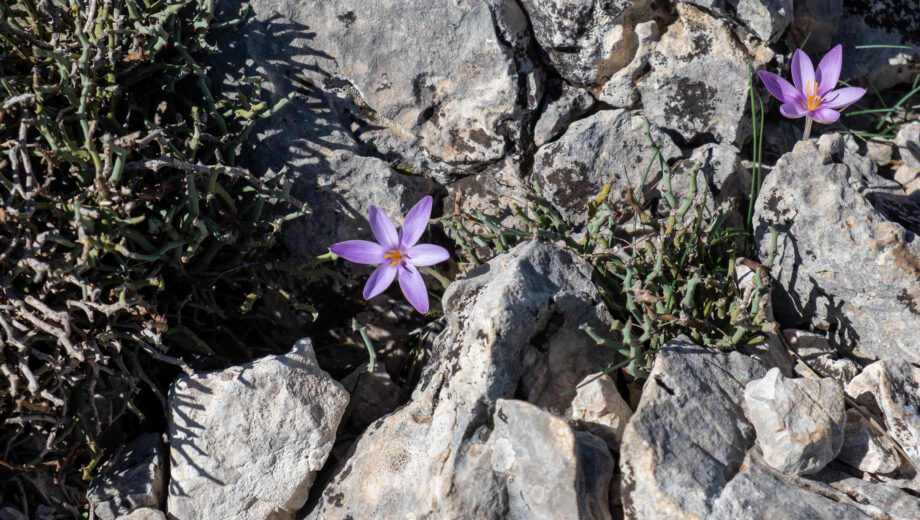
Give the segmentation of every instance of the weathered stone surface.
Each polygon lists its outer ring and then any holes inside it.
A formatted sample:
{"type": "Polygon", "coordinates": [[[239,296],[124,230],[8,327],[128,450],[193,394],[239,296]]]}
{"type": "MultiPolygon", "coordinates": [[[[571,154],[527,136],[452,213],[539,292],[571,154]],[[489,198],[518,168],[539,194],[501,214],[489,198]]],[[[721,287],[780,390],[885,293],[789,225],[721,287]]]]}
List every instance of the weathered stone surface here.
{"type": "Polygon", "coordinates": [[[898,146],[901,160],[909,166],[915,169],[920,169],[920,122],[915,122],[908,125],[902,126],[897,135],[896,142],[898,146]]]}
{"type": "MultiPolygon", "coordinates": [[[[647,142],[643,126],[644,120],[621,109],[601,111],[589,117],[573,123],[561,138],[540,148],[535,155],[533,176],[540,184],[544,195],[560,212],[564,217],[575,223],[585,222],[586,204],[600,193],[605,183],[613,183],[609,198],[613,201],[622,201],[628,188],[638,190],[644,170],[654,155],[647,142]]],[[[680,151],[669,137],[651,124],[652,137],[660,148],[663,156],[667,160],[679,157],[680,151]]],[[[645,185],[652,186],[660,176],[660,168],[654,164],[645,185]]]]}
{"type": "Polygon", "coordinates": [[[262,0],[252,6],[260,20],[279,14],[292,23],[303,24],[299,35],[314,52],[295,57],[297,64],[311,66],[304,73],[336,95],[344,108],[368,113],[353,114],[357,125],[361,126],[359,119],[376,119],[390,128],[390,135],[422,148],[438,160],[460,167],[476,167],[499,159],[518,144],[526,131],[529,111],[535,109],[541,97],[539,73],[527,55],[529,40],[526,17],[515,1],[501,0],[478,2],[455,2],[448,0],[418,0],[382,3],[372,0],[312,0],[301,2],[262,0]]]}
{"type": "Polygon", "coordinates": [[[334,441],[336,429],[348,402],[348,393],[317,365],[311,342],[306,338],[299,341],[288,354],[262,358],[251,363],[215,372],[182,377],[170,388],[170,476],[168,506],[170,517],[178,520],[206,518],[273,519],[290,518],[305,502],[316,473],[323,465],[334,441]]]}
{"type": "MultiPolygon", "coordinates": [[[[403,518],[407,513],[422,518],[520,518],[528,513],[518,510],[520,496],[510,498],[509,479],[531,481],[547,490],[565,484],[578,506],[578,518],[598,518],[587,505],[601,498],[585,495],[597,486],[578,487],[573,479],[561,482],[552,469],[542,464],[542,471],[522,476],[494,471],[501,458],[494,454],[500,428],[510,436],[535,434],[517,429],[513,421],[501,426],[496,401],[515,397],[561,416],[570,405],[571,397],[561,396],[589,374],[605,368],[613,360],[577,328],[582,322],[608,328],[611,320],[591,280],[591,267],[583,260],[544,244],[526,243],[472,271],[467,279],[452,283],[443,298],[447,327],[435,340],[433,354],[409,403],[374,423],[356,443],[353,454],[336,471],[308,518],[403,518]]],[[[516,410],[549,427],[556,423],[513,404],[516,410]]],[[[607,464],[593,455],[591,460],[579,459],[579,464],[607,464]]],[[[537,487],[529,487],[528,494],[537,492],[537,487]]],[[[536,443],[542,434],[526,442],[536,443]]]]}
{"type": "Polygon", "coordinates": [[[839,383],[831,379],[786,379],[777,368],[771,368],[763,378],[747,383],[744,394],[747,416],[757,432],[757,442],[767,463],[780,471],[801,475],[816,473],[837,456],[844,439],[845,411],[843,390],[839,383]]]}
{"type": "Polygon", "coordinates": [[[866,419],[859,411],[852,409],[847,412],[847,417],[844,434],[844,442],[838,455],[837,460],[865,472],[875,474],[884,474],[896,471],[901,465],[901,461],[895,449],[889,445],[889,441],[874,430],[866,419]]]}
{"type": "Polygon", "coordinates": [[[880,412],[885,421],[887,431],[892,438],[916,464],[920,464],[920,369],[905,360],[893,359],[886,359],[869,365],[846,386],[846,394],[873,411],[880,412]]]}
{"type": "Polygon", "coordinates": [[[534,144],[538,147],[554,139],[566,131],[569,125],[591,110],[596,105],[596,101],[590,93],[583,89],[571,86],[560,81],[548,88],[542,111],[534,129],[534,144]]]}
{"type": "MultiPolygon", "coordinates": [[[[852,360],[845,358],[838,359],[836,351],[824,336],[809,332],[793,329],[782,331],[786,339],[795,351],[805,362],[810,368],[823,377],[833,378],[841,384],[845,385],[860,372],[861,368],[852,360]]],[[[800,376],[805,377],[809,376],[808,371],[796,364],[795,370],[800,376]]]]}
{"type": "Polygon", "coordinates": [[[625,427],[632,414],[632,410],[621,396],[614,381],[609,375],[600,373],[587,376],[579,385],[576,395],[572,402],[572,412],[571,417],[575,425],[590,432],[603,440],[610,449],[616,451],[620,444],[625,427]]]}
{"type": "Polygon", "coordinates": [[[615,72],[631,61],[636,49],[636,39],[633,29],[637,21],[646,20],[651,16],[650,0],[523,0],[522,3],[530,18],[535,37],[546,54],[550,63],[562,77],[575,85],[588,87],[602,84],[615,72]]]}
{"type": "Polygon", "coordinates": [[[143,508],[132,511],[131,513],[119,517],[118,520],[167,520],[166,515],[161,511],[151,508],[143,508]]]}
{"type": "Polygon", "coordinates": [[[622,498],[627,518],[668,518],[673,519],[703,517],[710,512],[717,493],[732,477],[744,460],[746,451],[754,444],[754,429],[745,421],[739,400],[746,382],[763,376],[765,371],[759,363],[738,353],[722,354],[697,346],[684,338],[670,341],[661,348],[643,392],[640,403],[624,432],[620,453],[620,469],[623,475],[622,498]]]}
{"type": "Polygon", "coordinates": [[[93,508],[96,517],[102,520],[113,520],[117,517],[146,506],[159,507],[164,503],[165,479],[165,471],[164,448],[161,435],[156,433],[147,433],[128,443],[111,456],[108,462],[90,484],[87,493],[87,500],[93,508]]]}
{"type": "Polygon", "coordinates": [[[620,468],[623,474],[622,498],[626,517],[637,519],[699,520],[783,518],[801,520],[867,519],[866,514],[845,495],[819,483],[811,483],[771,469],[763,460],[755,446],[754,428],[745,420],[740,401],[745,383],[763,376],[764,370],[759,363],[736,352],[726,354],[697,346],[682,338],[667,343],[659,353],[637,409],[627,426],[620,452],[620,468]]]}
{"type": "MultiPolygon", "coordinates": [[[[279,113],[257,126],[240,159],[255,175],[271,178],[286,167],[293,184],[292,195],[311,211],[310,216],[289,222],[284,229],[284,242],[295,255],[315,256],[324,252],[335,242],[370,236],[366,216],[369,205],[377,205],[392,215],[403,214],[422,197],[434,191],[434,183],[425,177],[396,172],[388,163],[410,164],[413,171],[444,179],[455,173],[453,168],[423,152],[412,151],[409,146],[390,152],[370,149],[358,139],[334,107],[334,96],[320,86],[312,88],[303,77],[304,70],[322,70],[334,66],[329,56],[315,49],[310,30],[302,4],[268,0],[249,3],[255,14],[237,31],[226,31],[218,43],[222,58],[211,75],[228,91],[234,92],[245,76],[262,76],[265,99],[271,106],[290,95],[295,96],[279,113]]],[[[221,5],[229,11],[239,11],[238,0],[222,0],[221,5]]]]}
{"type": "Polygon", "coordinates": [[[635,31],[637,42],[637,48],[631,61],[625,66],[613,74],[603,87],[598,95],[599,100],[610,105],[615,108],[633,108],[639,101],[639,94],[636,85],[637,80],[645,73],[648,62],[656,43],[660,37],[657,22],[653,21],[636,24],[635,31]]]}
{"type": "Polygon", "coordinates": [[[771,276],[778,282],[774,295],[775,309],[781,322],[804,324],[810,322],[819,329],[832,331],[831,341],[841,353],[871,359],[886,357],[920,361],[920,347],[915,340],[916,330],[920,330],[920,243],[915,234],[889,218],[904,222],[919,217],[917,207],[906,204],[900,186],[877,175],[873,162],[846,151],[839,136],[827,134],[817,142],[799,142],[791,153],[784,155],[765,179],[755,207],[754,226],[761,257],[770,255],[770,226],[779,232],[771,276]]]}
{"type": "Polygon", "coordinates": [[[740,145],[751,133],[750,118],[745,116],[746,105],[749,101],[749,87],[748,62],[757,70],[773,58],[773,52],[763,44],[750,41],[745,42],[734,32],[727,21],[719,19],[689,4],[679,3],[677,8],[680,18],[668,27],[649,60],[651,70],[640,82],[638,86],[644,110],[648,117],[659,126],[676,130],[688,143],[708,133],[720,142],[740,145]]]}
{"type": "Polygon", "coordinates": [[[756,35],[760,40],[772,43],[778,39],[793,20],[793,0],[679,0],[682,2],[696,5],[725,17],[732,18],[740,22],[756,35]]]}
{"type": "Polygon", "coordinates": [[[920,499],[894,486],[868,481],[850,476],[836,471],[825,471],[813,478],[827,485],[834,490],[841,493],[854,502],[868,515],[872,518],[882,518],[888,520],[912,520],[920,518],[920,499]]]}
{"type": "Polygon", "coordinates": [[[608,491],[614,468],[613,460],[602,441],[590,434],[573,431],[565,421],[524,401],[498,399],[493,417],[495,427],[488,443],[492,456],[492,468],[499,480],[503,479],[508,499],[508,512],[506,518],[581,518],[610,519],[608,491]]]}

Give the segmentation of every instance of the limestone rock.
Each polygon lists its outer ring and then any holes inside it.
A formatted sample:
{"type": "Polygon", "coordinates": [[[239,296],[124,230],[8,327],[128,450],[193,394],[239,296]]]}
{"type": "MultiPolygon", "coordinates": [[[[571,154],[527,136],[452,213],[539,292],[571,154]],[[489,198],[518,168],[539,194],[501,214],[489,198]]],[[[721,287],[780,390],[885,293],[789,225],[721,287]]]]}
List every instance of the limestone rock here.
{"type": "Polygon", "coordinates": [[[348,393],[318,366],[310,340],[305,338],[297,342],[289,354],[265,357],[250,363],[220,371],[181,377],[170,389],[170,476],[168,506],[170,517],[178,520],[203,518],[274,519],[290,518],[305,502],[316,473],[323,465],[334,441],[336,429],[348,402],[348,393]]]}
{"type": "Polygon", "coordinates": [[[398,406],[401,392],[400,388],[392,379],[384,367],[377,366],[375,372],[367,373],[368,366],[365,362],[340,382],[351,397],[351,413],[348,422],[362,429],[379,418],[389,413],[398,406]],[[358,385],[360,385],[360,390],[355,394],[358,385]]]}
{"type": "Polygon", "coordinates": [[[92,481],[87,491],[87,500],[92,506],[97,518],[104,520],[112,520],[131,511],[148,506],[156,508],[164,504],[165,478],[166,471],[161,434],[147,432],[120,448],[92,481]]]}
{"type": "Polygon", "coordinates": [[[142,508],[133,511],[125,515],[118,517],[118,520],[167,520],[166,515],[161,511],[151,508],[142,508]]]}
{"type": "Polygon", "coordinates": [[[756,35],[760,40],[771,43],[777,40],[793,20],[793,0],[680,0],[686,3],[693,4],[726,17],[736,19],[756,35]]]}
{"type": "Polygon", "coordinates": [[[664,345],[658,355],[639,404],[625,431],[620,453],[620,468],[623,475],[622,498],[626,517],[640,520],[666,518],[670,520],[779,518],[801,520],[866,519],[866,514],[844,496],[835,501],[833,488],[802,487],[801,482],[772,469],[757,455],[753,427],[745,420],[740,401],[745,384],[764,375],[764,370],[758,362],[736,352],[726,354],[694,345],[683,337],[664,345]]]}
{"type": "MultiPolygon", "coordinates": [[[[786,339],[798,355],[817,373],[823,377],[833,378],[841,384],[845,385],[860,372],[861,368],[852,360],[845,358],[838,359],[835,350],[824,336],[809,332],[793,329],[787,329],[782,332],[786,339]]],[[[796,364],[795,371],[802,377],[808,377],[807,371],[796,364]]]]}
{"type": "MultiPolygon", "coordinates": [[[[572,124],[562,137],[538,149],[534,159],[534,177],[539,183],[545,196],[560,212],[564,217],[574,223],[584,223],[586,213],[586,204],[597,196],[607,182],[613,183],[608,200],[621,201],[630,187],[638,192],[643,172],[654,155],[647,142],[641,117],[631,115],[624,109],[602,111],[572,124]]],[[[664,158],[668,160],[678,157],[681,153],[672,140],[655,126],[651,125],[652,137],[660,148],[664,158]]],[[[645,185],[652,186],[660,176],[660,169],[654,164],[645,185]]]]}
{"type": "Polygon", "coordinates": [[[892,473],[901,466],[900,458],[896,451],[885,438],[875,431],[863,415],[856,410],[851,409],[847,413],[847,417],[844,434],[844,441],[837,459],[842,462],[867,473],[878,474],[892,473]]]}
{"type": "Polygon", "coordinates": [[[554,89],[559,92],[547,92],[548,96],[544,101],[544,106],[541,114],[534,129],[534,144],[538,147],[554,139],[566,131],[569,125],[591,110],[597,102],[590,93],[583,89],[559,82],[554,89]]]}
{"type": "Polygon", "coordinates": [[[887,359],[869,365],[846,386],[846,394],[873,411],[881,413],[889,434],[915,463],[920,465],[920,369],[905,360],[887,359]]]}
{"type": "Polygon", "coordinates": [[[843,494],[855,503],[871,518],[881,518],[887,520],[913,520],[920,517],[920,499],[910,493],[891,485],[859,479],[836,471],[826,471],[813,477],[836,491],[843,494]]]}
{"type": "Polygon", "coordinates": [[[920,168],[914,168],[905,163],[898,167],[894,175],[894,180],[900,183],[908,197],[913,197],[916,192],[920,189],[920,168]]]}
{"type": "Polygon", "coordinates": [[[616,451],[621,441],[624,429],[633,412],[619,393],[613,380],[609,375],[602,373],[588,375],[578,386],[575,397],[572,402],[572,419],[577,426],[590,432],[603,440],[611,450],[616,451]]]}
{"type": "Polygon", "coordinates": [[[852,56],[856,59],[844,59],[840,78],[857,79],[862,85],[869,85],[881,91],[902,83],[910,83],[920,71],[920,58],[914,50],[894,48],[890,46],[902,46],[920,43],[920,21],[916,17],[917,8],[913,0],[869,0],[864,2],[845,2],[845,10],[832,44],[843,43],[843,56],[852,56]],[[857,46],[881,46],[867,49],[858,49],[857,46]],[[894,8],[894,4],[900,4],[899,8],[894,8]]]}
{"type": "Polygon", "coordinates": [[[898,222],[908,223],[920,217],[917,208],[894,196],[902,191],[897,184],[879,177],[871,161],[845,150],[838,135],[823,135],[819,143],[799,142],[791,153],[784,155],[765,179],[755,206],[754,226],[761,257],[770,255],[770,226],[779,232],[771,276],[778,282],[774,291],[775,309],[782,323],[810,324],[821,330],[833,330],[831,341],[841,354],[868,359],[888,357],[920,361],[920,348],[914,339],[920,326],[920,239],[898,222]]]}
{"type": "Polygon", "coordinates": [[[915,122],[901,127],[897,135],[896,141],[899,148],[900,157],[903,162],[916,170],[920,168],[920,122],[915,122]]]}
{"type": "Polygon", "coordinates": [[[508,499],[508,512],[506,518],[577,518],[610,519],[608,491],[614,468],[613,460],[602,441],[590,434],[573,431],[564,420],[523,401],[500,399],[495,404],[494,422],[495,428],[487,443],[492,455],[492,469],[499,479],[503,479],[508,499]]]}
{"type": "Polygon", "coordinates": [[[613,1],[591,0],[523,0],[523,5],[530,18],[536,40],[547,55],[550,63],[562,77],[575,85],[589,87],[602,84],[615,72],[631,61],[636,49],[636,40],[633,28],[637,21],[646,20],[651,16],[650,0],[619,0],[613,1]]]}
{"type": "Polygon", "coordinates": [[[637,42],[637,47],[632,60],[625,66],[613,74],[603,87],[598,96],[599,100],[615,108],[633,108],[639,101],[639,96],[636,86],[637,81],[646,71],[649,59],[660,36],[657,23],[653,20],[635,25],[635,31],[637,42]]]}
{"type": "Polygon", "coordinates": [[[751,134],[750,118],[744,115],[749,99],[748,62],[756,70],[771,60],[774,54],[763,43],[745,42],[736,35],[727,21],[715,17],[689,4],[679,3],[677,8],[680,18],[667,28],[649,61],[651,69],[638,85],[644,110],[650,120],[662,127],[671,129],[680,134],[685,141],[690,142],[705,134],[710,134],[721,143],[741,145],[751,134]]]}
{"type": "MultiPolygon", "coordinates": [[[[558,460],[571,460],[568,450],[574,446],[570,430],[562,429],[564,439],[549,443],[546,429],[557,429],[555,420],[524,405],[510,402],[497,406],[498,399],[518,398],[562,417],[572,400],[562,395],[589,374],[610,366],[613,357],[602,351],[578,328],[582,323],[609,328],[611,319],[591,281],[591,265],[567,252],[539,243],[524,243],[470,272],[467,279],[452,283],[443,298],[447,326],[434,342],[433,354],[409,403],[375,423],[357,440],[352,455],[337,469],[308,518],[401,518],[409,514],[423,518],[524,518],[520,494],[511,498],[510,480],[527,482],[527,503],[535,502],[538,490],[557,497],[558,485],[568,486],[568,504],[578,503],[578,518],[600,518],[589,505],[604,498],[592,495],[604,482],[582,486],[573,479],[562,480],[555,471],[571,471],[569,461],[555,469],[541,462],[539,472],[518,473],[515,467],[525,468],[523,460],[506,467],[508,452],[495,453],[508,445],[499,438],[518,438],[510,445],[566,449],[551,456],[558,460]],[[503,409],[534,423],[535,432],[522,430],[511,420],[502,425],[503,409]]],[[[590,461],[579,458],[579,464],[598,464],[589,474],[604,476],[607,462],[592,449],[590,461]]]]}
{"type": "Polygon", "coordinates": [[[830,379],[787,379],[774,367],[763,378],[747,383],[744,392],[747,416],[757,432],[757,442],[762,450],[765,461],[773,467],[781,471],[800,475],[816,473],[837,456],[843,442],[845,420],[843,388],[837,382],[830,379]]]}

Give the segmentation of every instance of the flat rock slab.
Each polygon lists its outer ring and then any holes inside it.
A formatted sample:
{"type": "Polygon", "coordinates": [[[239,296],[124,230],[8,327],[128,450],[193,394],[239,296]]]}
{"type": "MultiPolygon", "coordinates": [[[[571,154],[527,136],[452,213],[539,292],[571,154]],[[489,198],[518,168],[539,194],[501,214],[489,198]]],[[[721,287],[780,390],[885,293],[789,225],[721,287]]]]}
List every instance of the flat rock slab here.
{"type": "Polygon", "coordinates": [[[169,396],[170,477],[168,503],[169,517],[176,520],[227,519],[275,520],[289,518],[305,503],[316,473],[323,466],[334,442],[336,429],[348,403],[348,393],[318,366],[310,340],[302,339],[285,355],[269,356],[247,364],[220,371],[181,377],[172,385],[169,396]]]}

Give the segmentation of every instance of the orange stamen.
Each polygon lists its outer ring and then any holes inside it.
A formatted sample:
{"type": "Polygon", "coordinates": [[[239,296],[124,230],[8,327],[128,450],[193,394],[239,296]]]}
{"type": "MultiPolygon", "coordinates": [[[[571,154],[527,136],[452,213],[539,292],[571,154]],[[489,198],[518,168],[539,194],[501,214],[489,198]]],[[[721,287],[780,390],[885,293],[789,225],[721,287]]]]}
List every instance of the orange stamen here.
{"type": "Polygon", "coordinates": [[[399,250],[394,249],[385,254],[383,258],[392,259],[391,266],[395,266],[403,257],[399,250]]]}
{"type": "Polygon", "coordinates": [[[822,97],[817,95],[818,89],[819,87],[817,81],[813,80],[809,80],[806,86],[807,106],[806,108],[809,110],[816,110],[821,103],[822,97]]]}

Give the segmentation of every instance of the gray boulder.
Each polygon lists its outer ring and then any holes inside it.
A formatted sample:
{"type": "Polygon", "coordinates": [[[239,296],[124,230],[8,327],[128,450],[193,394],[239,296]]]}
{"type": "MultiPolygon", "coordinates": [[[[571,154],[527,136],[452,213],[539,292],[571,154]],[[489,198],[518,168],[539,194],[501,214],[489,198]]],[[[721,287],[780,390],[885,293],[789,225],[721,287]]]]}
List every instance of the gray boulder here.
{"type": "Polygon", "coordinates": [[[97,518],[104,520],[111,520],[135,510],[149,506],[155,508],[163,506],[165,497],[165,471],[164,448],[161,434],[147,433],[122,446],[117,452],[112,455],[108,462],[91,482],[87,492],[87,498],[97,518]]]}
{"type": "Polygon", "coordinates": [[[318,366],[310,340],[305,338],[297,342],[289,354],[265,357],[247,364],[215,372],[182,377],[172,385],[169,396],[170,475],[168,509],[172,519],[229,518],[260,520],[290,518],[305,503],[316,473],[323,465],[332,447],[337,427],[348,403],[348,393],[318,366]]]}
{"type": "Polygon", "coordinates": [[[600,86],[616,71],[630,63],[636,51],[636,40],[633,29],[637,22],[651,19],[651,0],[564,0],[522,0],[523,5],[529,16],[536,39],[547,55],[550,63],[560,75],[574,85],[588,87],[600,86]]]}
{"type": "Polygon", "coordinates": [[[786,379],[777,368],[772,368],[763,378],[749,382],[745,387],[744,394],[747,416],[757,432],[757,442],[763,453],[764,459],[769,465],[783,472],[801,475],[815,473],[823,468],[837,456],[843,443],[845,421],[843,388],[836,381],[829,379],[786,379]]]}
{"type": "Polygon", "coordinates": [[[685,3],[693,4],[726,17],[734,19],[741,23],[757,36],[760,40],[771,43],[777,41],[793,19],[793,0],[679,0],[685,3]]]}
{"type": "Polygon", "coordinates": [[[568,253],[540,243],[525,243],[470,272],[469,278],[452,283],[443,297],[447,326],[434,342],[433,354],[409,403],[371,425],[356,443],[352,454],[335,472],[308,518],[401,518],[409,515],[421,518],[521,518],[528,516],[526,506],[562,507],[570,518],[607,518],[591,504],[603,504],[609,455],[600,440],[579,442],[565,423],[520,402],[498,400],[514,397],[562,417],[570,405],[572,395],[563,395],[590,373],[597,372],[613,360],[577,327],[583,323],[602,328],[609,327],[610,318],[592,282],[590,264],[568,253]],[[539,473],[528,457],[540,452],[539,460],[558,460],[559,465],[539,463],[539,473]],[[572,479],[574,466],[586,464],[587,476],[572,479]],[[563,437],[551,441],[552,431],[563,437]]]}
{"type": "Polygon", "coordinates": [[[831,342],[843,353],[866,359],[891,358],[920,361],[920,347],[914,339],[920,327],[920,242],[915,234],[891,218],[907,223],[918,210],[908,204],[899,185],[880,177],[871,161],[846,151],[838,135],[827,134],[817,142],[799,142],[793,151],[781,157],[765,180],[755,205],[754,226],[761,258],[771,257],[771,227],[779,234],[771,274],[778,284],[774,293],[775,310],[781,322],[807,324],[832,332],[831,342]]]}
{"type": "Polygon", "coordinates": [[[644,389],[640,404],[627,426],[620,452],[620,468],[623,475],[622,496],[626,518],[684,520],[758,519],[769,518],[812,520],[867,519],[874,506],[858,503],[823,483],[783,474],[766,464],[756,448],[754,429],[745,419],[740,400],[745,384],[764,375],[764,370],[759,363],[738,353],[724,353],[694,345],[683,337],[662,346],[644,389]]]}
{"type": "Polygon", "coordinates": [[[669,26],[649,59],[650,72],[640,80],[638,87],[644,111],[655,124],[678,132],[688,143],[708,133],[721,143],[741,145],[751,134],[750,117],[744,114],[749,102],[749,63],[756,71],[773,58],[773,53],[765,44],[748,40],[733,30],[728,21],[716,17],[690,4],[680,3],[676,5],[679,19],[669,26]]]}
{"type": "MultiPolygon", "coordinates": [[[[837,352],[823,335],[794,329],[787,329],[782,332],[789,344],[793,349],[811,369],[821,376],[832,378],[844,386],[860,372],[861,368],[853,361],[847,358],[839,358],[837,352]]],[[[799,376],[806,377],[810,374],[799,365],[795,365],[795,371],[799,376]]]]}
{"type": "MultiPolygon", "coordinates": [[[[572,124],[563,136],[539,149],[534,157],[533,176],[540,184],[543,194],[560,212],[565,218],[574,223],[584,223],[587,203],[599,195],[605,183],[612,183],[609,198],[615,202],[623,201],[628,189],[632,188],[638,198],[643,174],[654,154],[647,142],[642,118],[621,109],[601,111],[572,124]]],[[[651,124],[651,134],[666,161],[680,156],[680,151],[670,138],[651,124]]],[[[660,169],[655,161],[646,181],[646,195],[651,194],[651,188],[660,177],[660,169]]]]}

